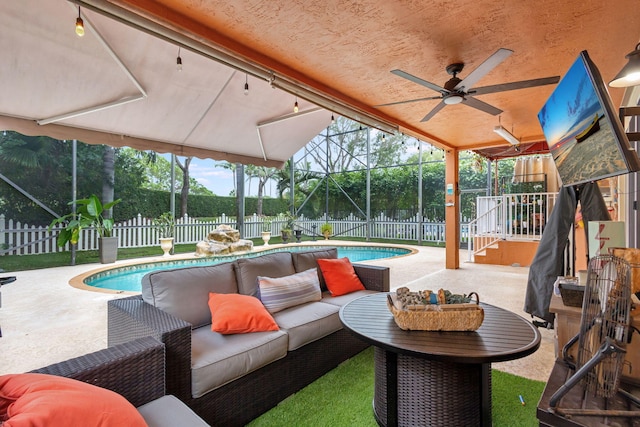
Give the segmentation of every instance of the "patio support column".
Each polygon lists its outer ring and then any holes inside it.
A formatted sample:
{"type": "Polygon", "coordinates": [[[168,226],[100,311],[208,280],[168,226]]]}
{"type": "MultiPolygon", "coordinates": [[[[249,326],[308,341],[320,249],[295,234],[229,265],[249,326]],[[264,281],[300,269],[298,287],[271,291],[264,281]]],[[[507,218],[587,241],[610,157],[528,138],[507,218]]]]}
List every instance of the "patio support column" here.
{"type": "Polygon", "coordinates": [[[492,183],[492,165],[491,160],[487,159],[486,161],[487,179],[487,190],[486,192],[487,196],[492,196],[492,183]]]}
{"type": "Polygon", "coordinates": [[[236,163],[236,184],[237,192],[236,196],[237,208],[237,228],[239,231],[241,238],[245,237],[244,217],[245,213],[245,204],[244,171],[244,165],[241,163],[236,163]]]}
{"type": "MultiPolygon", "coordinates": [[[[77,206],[75,202],[77,199],[77,139],[73,139],[72,142],[72,196],[71,200],[73,201],[72,206],[72,211],[75,215],[77,206]]],[[[71,244],[71,265],[74,266],[76,265],[76,253],[77,245],[71,244]]]]}
{"type": "Polygon", "coordinates": [[[418,140],[419,151],[418,170],[418,199],[417,203],[418,209],[417,217],[418,223],[417,237],[418,245],[422,245],[423,227],[423,197],[422,186],[423,164],[423,146],[422,141],[418,140]]]}
{"type": "Polygon", "coordinates": [[[292,215],[297,216],[297,213],[295,205],[295,163],[294,158],[295,157],[291,156],[290,161],[289,175],[290,179],[290,205],[289,210],[292,215]]]}
{"type": "Polygon", "coordinates": [[[326,151],[327,155],[325,155],[325,215],[324,222],[328,222],[329,216],[328,218],[329,204],[329,166],[328,155],[330,147],[330,139],[327,131],[326,142],[326,151]]]}
{"type": "Polygon", "coordinates": [[[175,186],[175,179],[176,181],[175,171],[176,155],[171,153],[171,166],[170,171],[171,189],[170,198],[171,196],[170,203],[170,211],[175,220],[175,197],[176,193],[175,186]]]}
{"type": "Polygon", "coordinates": [[[459,202],[459,152],[455,149],[449,149],[445,151],[445,246],[446,256],[445,263],[447,269],[459,269],[459,264],[460,227],[459,202]]]}
{"type": "Polygon", "coordinates": [[[366,167],[366,215],[366,241],[370,241],[371,235],[371,205],[370,201],[371,197],[371,174],[370,151],[370,141],[371,129],[369,126],[367,129],[366,162],[367,162],[366,167]]]}

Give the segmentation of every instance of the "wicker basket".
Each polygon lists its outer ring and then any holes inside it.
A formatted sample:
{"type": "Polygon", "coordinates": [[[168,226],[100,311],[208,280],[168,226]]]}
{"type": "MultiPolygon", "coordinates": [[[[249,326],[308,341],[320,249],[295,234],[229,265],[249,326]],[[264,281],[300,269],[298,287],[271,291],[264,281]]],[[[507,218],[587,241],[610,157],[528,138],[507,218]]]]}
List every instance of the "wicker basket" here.
{"type": "Polygon", "coordinates": [[[399,304],[395,298],[395,293],[389,293],[387,300],[387,305],[394,317],[396,323],[402,330],[441,331],[475,331],[480,327],[484,319],[484,310],[479,304],[478,294],[474,293],[477,300],[475,303],[457,304],[446,304],[434,306],[426,306],[421,310],[409,310],[399,308],[399,304]]]}
{"type": "Polygon", "coordinates": [[[574,283],[562,283],[562,282],[558,285],[562,300],[565,306],[578,307],[582,307],[585,288],[585,286],[574,283]]]}

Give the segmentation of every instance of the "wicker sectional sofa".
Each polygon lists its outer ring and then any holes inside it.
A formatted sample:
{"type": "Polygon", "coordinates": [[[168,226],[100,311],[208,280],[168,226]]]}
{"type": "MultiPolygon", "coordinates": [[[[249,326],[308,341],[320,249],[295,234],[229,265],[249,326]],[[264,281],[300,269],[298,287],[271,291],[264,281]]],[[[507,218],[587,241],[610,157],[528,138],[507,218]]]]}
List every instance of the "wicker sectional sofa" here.
{"type": "Polygon", "coordinates": [[[110,301],[108,308],[108,345],[113,346],[150,335],[166,345],[166,393],[177,396],[207,422],[213,425],[237,426],[244,425],[365,348],[366,344],[342,329],[338,314],[340,306],[363,295],[389,290],[389,268],[354,263],[354,270],[366,289],[335,297],[327,293],[322,274],[318,273],[323,292],[321,300],[290,307],[272,314],[280,329],[276,331],[226,335],[211,331],[211,314],[206,298],[210,292],[226,294],[231,293],[258,296],[257,276],[276,278],[287,277],[317,267],[317,259],[334,259],[338,256],[336,247],[302,252],[277,252],[206,267],[194,267],[150,273],[143,278],[142,294],[110,301]]]}
{"type": "MultiPolygon", "coordinates": [[[[137,408],[149,427],[174,426],[178,425],[188,427],[203,427],[207,424],[181,402],[173,396],[165,395],[165,346],[160,342],[150,337],[145,337],[34,370],[32,373],[55,375],[81,381],[116,392],[137,408]]],[[[64,401],[59,401],[59,411],[63,411],[64,401]]],[[[60,390],[56,390],[58,399],[62,396],[60,390]]]]}

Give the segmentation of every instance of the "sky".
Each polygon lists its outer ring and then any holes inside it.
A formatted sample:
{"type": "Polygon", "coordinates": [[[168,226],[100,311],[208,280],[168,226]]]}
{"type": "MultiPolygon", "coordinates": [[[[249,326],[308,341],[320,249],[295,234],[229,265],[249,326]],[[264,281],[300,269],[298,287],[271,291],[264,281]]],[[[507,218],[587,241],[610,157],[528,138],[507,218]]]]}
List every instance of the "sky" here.
{"type": "Polygon", "coordinates": [[[193,158],[189,168],[190,176],[217,195],[222,196],[228,196],[234,188],[234,184],[233,171],[214,166],[219,162],[209,159],[205,159],[193,158]]]}
{"type": "MultiPolygon", "coordinates": [[[[215,166],[221,161],[215,161],[211,159],[202,159],[194,157],[189,167],[190,176],[214,193],[219,196],[229,196],[230,192],[234,190],[234,176],[231,170],[215,166]]],[[[257,180],[253,179],[250,183],[245,180],[245,192],[247,196],[257,196],[257,180]]],[[[270,182],[265,190],[266,195],[273,197],[277,197],[276,182],[270,182]]],[[[170,153],[164,155],[170,161],[170,153]]],[[[176,173],[180,173],[179,168],[176,168],[176,173]]]]}
{"type": "MultiPolygon", "coordinates": [[[[231,170],[216,166],[216,164],[223,162],[209,159],[201,159],[194,157],[190,165],[190,176],[217,195],[222,196],[228,196],[234,188],[234,176],[231,170]]],[[[246,196],[257,196],[257,180],[253,179],[251,182],[245,181],[245,192],[246,196]]],[[[265,196],[278,197],[276,182],[272,180],[267,185],[265,189],[265,196]]],[[[418,152],[417,145],[413,142],[408,144],[405,156],[409,156],[418,152]]],[[[170,161],[170,154],[164,154],[165,158],[170,161]]],[[[429,150],[430,145],[426,144],[424,150],[429,150]]]]}

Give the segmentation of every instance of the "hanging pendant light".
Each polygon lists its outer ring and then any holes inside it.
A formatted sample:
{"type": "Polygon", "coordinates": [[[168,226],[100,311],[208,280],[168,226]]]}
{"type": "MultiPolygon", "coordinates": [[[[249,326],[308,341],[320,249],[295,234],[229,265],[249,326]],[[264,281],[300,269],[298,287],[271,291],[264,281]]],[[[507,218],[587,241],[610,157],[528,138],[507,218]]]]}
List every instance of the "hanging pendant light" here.
{"type": "Polygon", "coordinates": [[[631,52],[624,57],[628,59],[628,62],[608,85],[612,87],[628,87],[638,85],[640,85],[640,42],[632,53],[631,52]]]}
{"type": "Polygon", "coordinates": [[[182,71],[183,68],[182,59],[180,55],[180,48],[179,46],[178,55],[176,61],[176,67],[178,71],[182,71]]]}
{"type": "Polygon", "coordinates": [[[84,25],[83,21],[80,15],[80,5],[78,8],[78,16],[76,20],[75,30],[76,34],[80,37],[84,36],[85,32],[84,25]]]}
{"type": "Polygon", "coordinates": [[[248,74],[245,74],[245,80],[244,91],[244,95],[248,95],[249,93],[248,76],[248,74]]]}
{"type": "Polygon", "coordinates": [[[293,112],[296,113],[299,111],[298,101],[297,100],[297,96],[294,104],[293,112]]]}

